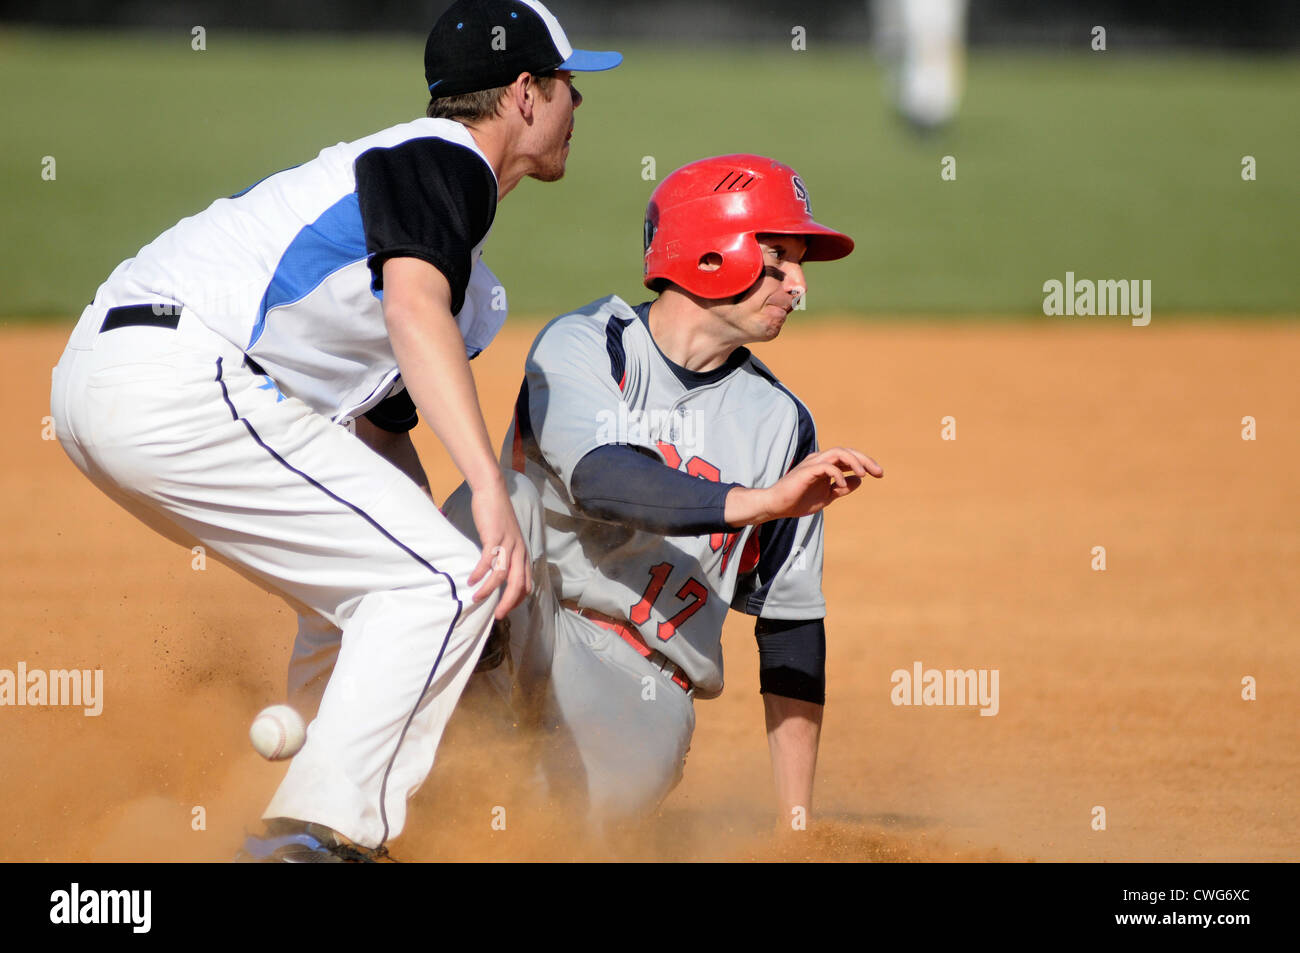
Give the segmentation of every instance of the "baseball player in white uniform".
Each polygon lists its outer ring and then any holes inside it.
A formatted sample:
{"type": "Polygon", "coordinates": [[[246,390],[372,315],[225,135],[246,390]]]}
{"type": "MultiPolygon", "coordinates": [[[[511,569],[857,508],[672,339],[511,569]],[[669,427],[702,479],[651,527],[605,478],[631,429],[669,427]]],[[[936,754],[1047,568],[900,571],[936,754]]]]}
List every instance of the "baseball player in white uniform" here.
{"type": "Polygon", "coordinates": [[[915,130],[924,133],[939,129],[955,120],[962,98],[965,75],[968,0],[867,0],[874,23],[875,42],[889,73],[890,92],[899,115],[915,130]]]}
{"type": "MultiPolygon", "coordinates": [[[[814,222],[806,186],[792,168],[756,155],[730,155],[693,162],[668,176],[651,196],[645,223],[645,285],[660,292],[655,300],[633,306],[611,295],[548,323],[534,342],[502,456],[519,522],[534,558],[534,590],[509,616],[509,663],[484,674],[514,705],[515,716],[543,729],[544,765],[553,787],[582,799],[598,827],[646,816],[679,782],[694,726],[693,699],[716,697],[723,689],[721,630],[728,608],[754,616],[767,725],[778,796],[785,819],[809,812],[825,691],[825,602],[821,590],[823,509],[884,471],[869,457],[846,447],[820,451],[811,413],[745,345],[774,339],[805,289],[804,262],[843,258],[854,248],[850,237],[814,222]]],[[[460,487],[443,509],[454,523],[472,536],[469,486],[460,487]]]]}
{"type": "Polygon", "coordinates": [[[552,182],[563,174],[578,96],[572,71],[611,69],[621,55],[573,50],[555,17],[536,0],[459,0],[435,23],[424,61],[431,100],[426,117],[330,148],[182,221],[116,268],[85,310],[54,373],[51,401],[58,437],[75,464],[104,492],[162,534],[187,546],[198,545],[294,605],[303,615],[290,674],[290,689],[310,721],[306,740],[265,812],[267,836],[247,839],[243,859],[309,861],[371,860],[404,826],[407,798],[428,774],[444,727],[494,620],[515,606],[531,586],[529,560],[482,417],[467,361],[489,344],[505,319],[504,295],[481,257],[499,202],[526,176],[552,182]],[[408,426],[419,408],[472,488],[472,519],[484,548],[471,547],[405,473],[354,436],[349,424],[381,446],[383,430],[408,426]]]}

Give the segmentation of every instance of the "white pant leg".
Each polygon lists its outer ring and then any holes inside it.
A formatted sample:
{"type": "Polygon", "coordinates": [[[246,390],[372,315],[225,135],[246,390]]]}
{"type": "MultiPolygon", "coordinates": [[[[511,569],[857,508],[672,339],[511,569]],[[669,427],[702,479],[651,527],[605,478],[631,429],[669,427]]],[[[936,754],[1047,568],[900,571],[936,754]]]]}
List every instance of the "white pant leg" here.
{"type": "Polygon", "coordinates": [[[342,631],[322,617],[311,612],[300,612],[298,616],[298,629],[289,665],[286,697],[290,705],[309,721],[314,717],[319,708],[326,685],[335,665],[341,645],[342,631]]]}
{"type": "Polygon", "coordinates": [[[871,0],[877,42],[893,70],[894,94],[900,113],[921,127],[936,127],[951,121],[957,113],[964,87],[967,0],[871,0]]]}
{"type": "MultiPolygon", "coordinates": [[[[476,677],[492,684],[492,694],[512,700],[516,716],[531,722],[536,714],[540,692],[549,676],[554,637],[554,621],[559,605],[544,548],[544,514],[540,498],[528,478],[512,470],[502,471],[514,512],[532,560],[533,591],[508,616],[510,627],[510,663],[476,677]]],[[[467,484],[463,483],[448,497],[442,508],[448,520],[476,547],[479,541],[471,510],[472,495],[467,484]]]]}
{"type": "Polygon", "coordinates": [[[325,824],[361,844],[374,847],[402,831],[408,797],[429,773],[438,741],[488,632],[497,595],[475,606],[466,580],[480,555],[410,480],[343,429],[296,400],[283,398],[242,364],[243,354],[183,312],[178,330],[127,327],[96,335],[86,330],[103,319],[103,310],[90,308],[53,376],[52,409],[58,436],[76,465],[127,509],[178,542],[197,539],[215,556],[343,631],[338,659],[302,748],[264,816],[285,816],[325,824]]]}

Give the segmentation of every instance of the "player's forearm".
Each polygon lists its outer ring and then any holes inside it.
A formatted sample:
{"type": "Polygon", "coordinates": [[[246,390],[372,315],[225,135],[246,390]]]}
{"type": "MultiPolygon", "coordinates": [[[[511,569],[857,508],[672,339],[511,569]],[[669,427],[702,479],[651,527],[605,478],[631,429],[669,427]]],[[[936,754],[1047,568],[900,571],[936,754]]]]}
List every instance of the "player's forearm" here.
{"type": "Polygon", "coordinates": [[[773,518],[767,499],[767,495],[763,489],[735,486],[726,495],[724,511],[725,522],[732,527],[737,527],[760,524],[773,518]]]}
{"type": "Polygon", "coordinates": [[[372,423],[363,416],[355,421],[356,435],[364,444],[396,467],[421,488],[427,495],[431,495],[428,479],[408,433],[394,433],[386,431],[372,423]]]}
{"type": "Polygon", "coordinates": [[[811,813],[814,778],[824,706],[768,693],[763,695],[768,738],[774,777],[783,826],[807,819],[811,813]]]}
{"type": "Polygon", "coordinates": [[[427,303],[386,307],[385,314],[392,346],[406,387],[420,413],[429,424],[472,489],[478,490],[502,480],[496,456],[491,446],[460,332],[449,310],[427,303]]]}

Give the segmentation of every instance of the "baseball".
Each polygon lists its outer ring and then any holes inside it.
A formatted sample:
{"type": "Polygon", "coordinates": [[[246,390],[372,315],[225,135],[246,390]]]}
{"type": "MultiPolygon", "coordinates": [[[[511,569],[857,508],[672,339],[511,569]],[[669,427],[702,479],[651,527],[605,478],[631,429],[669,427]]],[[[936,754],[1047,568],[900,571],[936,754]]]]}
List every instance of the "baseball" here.
{"type": "Polygon", "coordinates": [[[299,751],[305,741],[306,729],[301,717],[291,706],[280,704],[265,708],[255,718],[250,729],[250,739],[255,750],[266,759],[274,761],[291,758],[299,751]]]}

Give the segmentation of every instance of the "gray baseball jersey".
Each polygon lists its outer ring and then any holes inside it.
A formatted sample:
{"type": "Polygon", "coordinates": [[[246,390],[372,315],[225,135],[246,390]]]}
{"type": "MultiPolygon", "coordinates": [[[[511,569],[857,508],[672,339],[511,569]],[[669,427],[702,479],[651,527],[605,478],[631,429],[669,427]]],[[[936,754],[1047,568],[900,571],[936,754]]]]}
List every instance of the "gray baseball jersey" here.
{"type": "Polygon", "coordinates": [[[759,487],[770,486],[818,446],[809,410],[748,350],[740,347],[722,367],[710,372],[691,372],[672,363],[659,350],[646,325],[647,304],[634,308],[615,295],[551,321],[537,338],[526,362],[526,375],[503,451],[503,464],[526,474],[539,491],[546,514],[545,552],[562,599],[634,623],[648,645],[661,651],[691,679],[700,698],[715,697],[723,688],[721,629],[728,607],[767,619],[808,620],[825,617],[822,589],[823,523],[821,514],[703,536],[666,537],[586,516],[575,505],[569,484],[575,467],[588,452],[607,443],[642,447],[668,465],[704,479],[759,487]]]}

